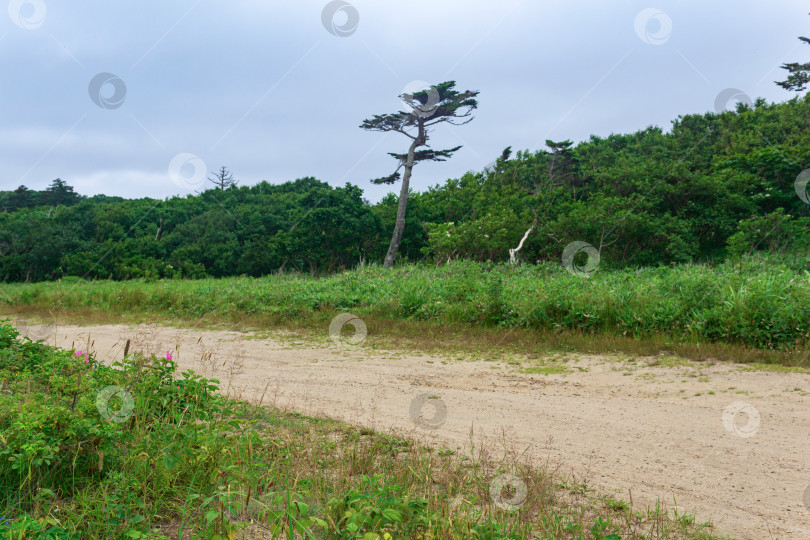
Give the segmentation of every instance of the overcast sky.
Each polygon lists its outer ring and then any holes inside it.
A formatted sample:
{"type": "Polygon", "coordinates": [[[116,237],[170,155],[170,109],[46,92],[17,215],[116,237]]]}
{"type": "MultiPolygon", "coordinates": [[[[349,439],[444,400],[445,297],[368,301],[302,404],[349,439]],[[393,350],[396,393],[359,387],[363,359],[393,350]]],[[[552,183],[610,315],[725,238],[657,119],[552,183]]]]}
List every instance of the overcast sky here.
{"type": "Polygon", "coordinates": [[[390,174],[396,166],[386,152],[404,152],[409,142],[403,135],[367,132],[358,128],[364,118],[405,108],[396,96],[426,83],[455,80],[459,89],[480,90],[478,110],[472,123],[459,127],[439,126],[430,139],[434,148],[464,145],[449,162],[419,164],[411,185],[418,191],[488,165],[506,148],[538,150],[546,139],[576,141],[658,125],[666,130],[678,115],[714,110],[719,93],[736,88],[745,96],[783,102],[793,96],[772,83],[785,78],[781,63],[810,59],[810,49],[796,38],[810,33],[807,2],[783,0],[679,1],[594,0],[473,2],[458,0],[337,0],[246,0],[100,1],[12,0],[0,22],[0,58],[2,62],[0,148],[3,167],[0,189],[13,189],[22,184],[38,190],[60,176],[80,193],[159,198],[196,191],[205,172],[227,164],[243,186],[266,180],[276,183],[312,175],[333,185],[358,184],[372,203],[399,186],[372,186],[368,180],[390,174]]]}

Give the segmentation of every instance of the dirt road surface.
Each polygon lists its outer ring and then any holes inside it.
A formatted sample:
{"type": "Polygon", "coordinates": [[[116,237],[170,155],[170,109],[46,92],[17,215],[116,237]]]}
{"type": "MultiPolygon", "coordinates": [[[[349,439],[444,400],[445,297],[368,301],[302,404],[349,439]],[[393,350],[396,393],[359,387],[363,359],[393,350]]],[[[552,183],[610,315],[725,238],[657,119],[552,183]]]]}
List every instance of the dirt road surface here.
{"type": "MultiPolygon", "coordinates": [[[[810,376],[806,373],[763,371],[725,363],[694,364],[667,357],[633,359],[571,354],[564,365],[569,373],[549,373],[560,369],[541,365],[538,373],[526,373],[538,362],[518,359],[510,361],[463,360],[393,351],[379,351],[332,342],[325,333],[321,342],[295,343],[281,333],[267,337],[238,332],[193,330],[159,326],[106,325],[102,326],[61,326],[47,331],[49,344],[92,351],[105,363],[122,357],[125,340],[131,340],[131,350],[163,355],[170,350],[181,367],[218,378],[235,396],[255,400],[264,394],[264,403],[314,416],[329,416],[382,431],[414,436],[454,449],[468,449],[471,438],[496,450],[505,442],[513,449],[526,450],[529,459],[561,465],[561,471],[606,494],[642,505],[661,499],[683,511],[696,511],[698,521],[712,521],[719,531],[741,538],[810,538],[810,491],[805,492],[810,484],[810,376]]],[[[42,327],[32,326],[27,332],[43,331],[42,327]]]]}

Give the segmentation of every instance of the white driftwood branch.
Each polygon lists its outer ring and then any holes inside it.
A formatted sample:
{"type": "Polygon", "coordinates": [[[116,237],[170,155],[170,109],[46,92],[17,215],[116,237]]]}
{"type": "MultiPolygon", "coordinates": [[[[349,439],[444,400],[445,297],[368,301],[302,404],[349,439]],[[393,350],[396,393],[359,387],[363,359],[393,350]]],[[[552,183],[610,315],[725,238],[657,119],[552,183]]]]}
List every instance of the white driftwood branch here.
{"type": "Polygon", "coordinates": [[[515,248],[509,249],[510,258],[510,262],[513,266],[517,264],[517,254],[522,248],[525,242],[529,235],[534,229],[538,220],[535,219],[528,230],[524,234],[517,247],[515,248]]]}

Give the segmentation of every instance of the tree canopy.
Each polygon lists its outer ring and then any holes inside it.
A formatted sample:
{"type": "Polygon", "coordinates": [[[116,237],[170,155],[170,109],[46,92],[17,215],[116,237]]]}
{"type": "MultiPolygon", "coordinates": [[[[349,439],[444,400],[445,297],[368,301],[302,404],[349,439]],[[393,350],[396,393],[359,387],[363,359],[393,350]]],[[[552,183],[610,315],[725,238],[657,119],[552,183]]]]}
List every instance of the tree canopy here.
{"type": "MultiPolygon", "coordinates": [[[[532,223],[536,223],[516,256],[521,262],[559,261],[565,245],[573,241],[586,241],[600,251],[602,267],[658,265],[695,261],[713,261],[762,250],[794,255],[810,269],[805,243],[810,239],[810,195],[797,177],[810,163],[810,98],[797,96],[785,103],[769,104],[762,100],[733,112],[688,115],[677,118],[668,131],[652,126],[634,133],[597,137],[575,144],[568,141],[548,141],[542,150],[500,153],[493,167],[470,172],[423,191],[410,193],[399,252],[402,259],[440,262],[458,258],[507,262],[532,223]]],[[[22,186],[0,194],[0,279],[12,281],[44,280],[75,276],[91,278],[189,278],[298,271],[316,275],[385,259],[396,220],[400,198],[393,193],[370,205],[357,185],[334,187],[311,177],[275,185],[266,182],[162,200],[77,195],[65,181],[57,180],[40,192],[22,186]]]]}

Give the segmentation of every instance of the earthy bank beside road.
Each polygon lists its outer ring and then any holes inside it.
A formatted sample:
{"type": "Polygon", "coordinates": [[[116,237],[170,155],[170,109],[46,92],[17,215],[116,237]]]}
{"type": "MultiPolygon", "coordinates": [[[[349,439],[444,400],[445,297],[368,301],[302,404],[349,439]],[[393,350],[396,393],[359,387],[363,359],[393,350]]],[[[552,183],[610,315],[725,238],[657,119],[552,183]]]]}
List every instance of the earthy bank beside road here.
{"type": "Polygon", "coordinates": [[[125,342],[131,339],[131,350],[159,354],[170,351],[181,367],[219,378],[232,394],[315,416],[330,416],[383,431],[393,430],[463,451],[473,442],[497,453],[506,445],[540,464],[546,463],[600,491],[634,503],[654,505],[658,497],[684,511],[696,511],[698,521],[712,520],[718,529],[741,538],[810,538],[810,512],[803,500],[810,478],[810,373],[760,370],[741,365],[692,363],[670,357],[636,358],[575,355],[541,363],[520,359],[498,362],[347,348],[324,339],[322,345],[294,342],[284,334],[268,337],[245,333],[137,325],[105,325],[97,326],[60,326],[49,336],[48,343],[90,351],[106,362],[121,358],[125,342]],[[411,412],[413,400],[425,395],[442,400],[447,415],[436,428],[428,424],[436,411],[428,404],[414,422],[411,412]]]}

